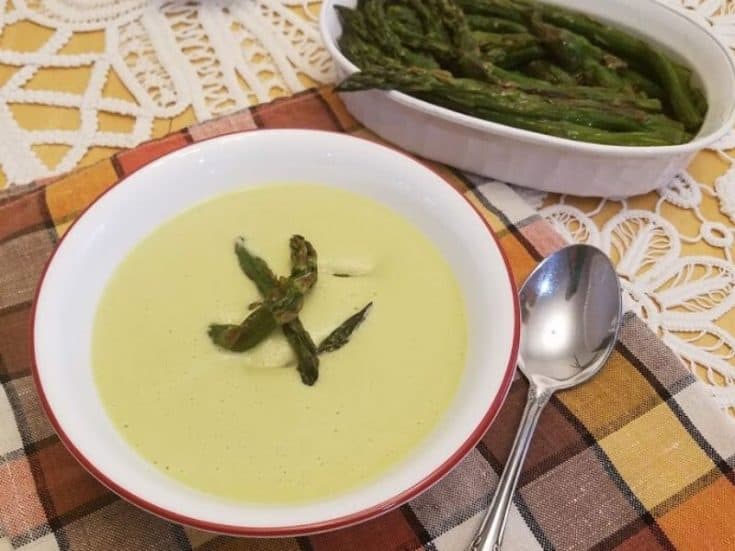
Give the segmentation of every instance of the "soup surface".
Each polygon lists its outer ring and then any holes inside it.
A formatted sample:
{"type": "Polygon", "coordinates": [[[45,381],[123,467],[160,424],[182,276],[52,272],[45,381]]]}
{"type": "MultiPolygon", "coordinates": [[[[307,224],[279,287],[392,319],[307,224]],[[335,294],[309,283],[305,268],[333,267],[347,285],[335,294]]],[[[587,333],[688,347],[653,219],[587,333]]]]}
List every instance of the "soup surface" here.
{"type": "Polygon", "coordinates": [[[167,474],[196,489],[234,500],[267,503],[291,503],[334,496],[378,476],[407,455],[429,434],[453,398],[465,365],[467,333],[463,299],[452,271],[435,246],[407,220],[369,198],[321,185],[286,184],[262,186],[218,197],[193,208],[162,225],[135,247],[114,273],[102,297],[95,319],[92,352],[94,376],[107,412],[124,438],[143,456],[167,474]],[[243,236],[249,249],[266,260],[276,274],[289,275],[289,238],[295,233],[305,236],[318,252],[318,282],[306,297],[300,318],[316,343],[371,300],[374,307],[343,349],[320,355],[319,379],[314,386],[302,385],[291,349],[278,329],[252,350],[235,354],[214,347],[206,332],[209,323],[238,323],[248,314],[248,305],[260,299],[257,289],[240,270],[233,248],[236,237],[243,236]]]}

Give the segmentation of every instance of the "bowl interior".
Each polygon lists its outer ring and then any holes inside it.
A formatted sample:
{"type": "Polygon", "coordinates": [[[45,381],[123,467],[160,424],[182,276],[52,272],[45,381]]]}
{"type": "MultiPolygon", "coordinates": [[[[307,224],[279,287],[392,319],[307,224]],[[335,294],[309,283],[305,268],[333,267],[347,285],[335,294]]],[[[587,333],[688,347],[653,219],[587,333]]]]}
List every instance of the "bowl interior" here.
{"type": "Polygon", "coordinates": [[[335,519],[364,514],[379,504],[387,506],[437,478],[460,455],[470,450],[500,405],[512,371],[518,335],[518,316],[514,289],[502,254],[479,215],[454,189],[427,168],[399,153],[364,140],[326,132],[273,130],[226,136],[189,146],[141,169],[101,197],[65,235],[47,269],[38,293],[34,321],[34,348],[37,383],[58,432],[80,461],[109,486],[138,504],[175,520],[221,531],[279,533],[283,530],[309,531],[335,519]],[[451,265],[463,292],[468,316],[469,344],[467,367],[454,402],[435,431],[409,458],[370,484],[340,496],[302,505],[267,506],[233,502],[192,490],[162,474],[135,453],[114,429],[99,400],[92,376],[90,345],[95,310],[108,279],[129,250],[161,223],[196,204],[221,193],[271,182],[315,183],[351,190],[379,201],[403,215],[427,234],[451,265]]]}
{"type": "MultiPolygon", "coordinates": [[[[603,2],[590,2],[586,0],[543,0],[544,2],[577,10],[633,34],[660,48],[669,56],[693,69],[693,82],[703,90],[707,98],[709,108],[702,126],[692,142],[673,146],[653,147],[626,147],[591,144],[547,136],[486,121],[442,108],[397,92],[388,93],[396,100],[431,114],[469,126],[532,141],[542,140],[558,147],[563,146],[600,152],[626,150],[635,155],[650,155],[652,151],[701,148],[722,136],[731,128],[735,115],[735,63],[727,47],[707,28],[677,9],[655,0],[607,0],[603,2]]],[[[321,15],[321,29],[326,46],[336,61],[339,76],[344,77],[358,69],[339,50],[337,42],[342,30],[334,5],[356,6],[358,0],[324,0],[321,15]]]]}

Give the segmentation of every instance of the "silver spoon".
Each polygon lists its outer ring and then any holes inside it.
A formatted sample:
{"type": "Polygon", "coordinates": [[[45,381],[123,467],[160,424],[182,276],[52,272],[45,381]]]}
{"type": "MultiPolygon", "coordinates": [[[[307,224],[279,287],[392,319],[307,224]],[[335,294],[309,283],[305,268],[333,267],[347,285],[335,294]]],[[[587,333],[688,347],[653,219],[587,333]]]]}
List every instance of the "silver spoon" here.
{"type": "Polygon", "coordinates": [[[586,381],[599,371],[607,360],[615,345],[621,321],[621,294],[619,280],[609,259],[597,248],[586,245],[572,245],[559,250],[541,262],[524,283],[519,293],[522,323],[521,344],[518,367],[529,380],[528,398],[514,442],[494,496],[469,551],[500,551],[506,522],[522,466],[537,422],[543,408],[555,391],[572,387],[586,381]]]}

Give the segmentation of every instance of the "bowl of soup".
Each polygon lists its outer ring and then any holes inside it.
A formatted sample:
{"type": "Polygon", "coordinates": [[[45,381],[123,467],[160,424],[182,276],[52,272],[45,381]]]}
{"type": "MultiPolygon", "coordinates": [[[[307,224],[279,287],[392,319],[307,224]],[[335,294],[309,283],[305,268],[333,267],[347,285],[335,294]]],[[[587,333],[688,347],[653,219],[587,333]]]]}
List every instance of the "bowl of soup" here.
{"type": "Polygon", "coordinates": [[[372,518],[420,494],[452,469],[480,439],[496,415],[512,378],[519,340],[519,313],[510,267],[488,225],[465,197],[432,171],[407,156],[369,141],[333,133],[299,130],[270,130],[224,136],[186,147],[149,164],[104,193],[67,231],[44,271],[33,313],[34,379],[46,413],[69,452],[97,479],[133,504],[167,519],[207,530],[236,535],[295,535],[334,529],[372,518]]]}

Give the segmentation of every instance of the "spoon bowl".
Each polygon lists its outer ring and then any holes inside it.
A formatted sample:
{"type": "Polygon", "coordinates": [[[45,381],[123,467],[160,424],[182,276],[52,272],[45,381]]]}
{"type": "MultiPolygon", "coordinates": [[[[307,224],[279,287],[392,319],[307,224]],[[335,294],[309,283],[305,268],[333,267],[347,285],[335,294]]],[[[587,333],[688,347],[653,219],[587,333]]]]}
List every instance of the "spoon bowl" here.
{"type": "Polygon", "coordinates": [[[470,547],[470,551],[500,551],[505,525],[513,496],[534,429],[543,408],[555,391],[569,388],[587,381],[600,370],[610,356],[616,342],[622,317],[622,303],[620,283],[611,262],[605,254],[595,247],[579,244],[563,248],[542,261],[526,280],[519,293],[522,326],[519,368],[529,380],[528,397],[517,434],[491,504],[470,547]]]}
{"type": "Polygon", "coordinates": [[[562,249],[542,262],[527,279],[520,292],[522,328],[519,369],[538,386],[551,386],[557,390],[577,385],[592,377],[607,360],[617,337],[621,312],[621,292],[618,278],[607,256],[597,248],[587,245],[574,245],[562,249]]]}

